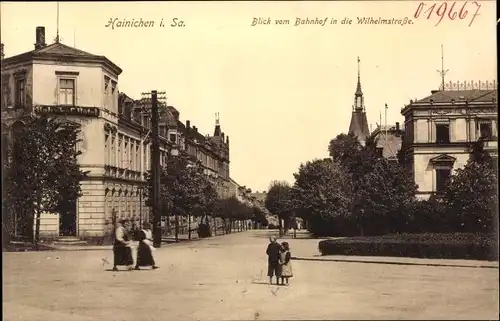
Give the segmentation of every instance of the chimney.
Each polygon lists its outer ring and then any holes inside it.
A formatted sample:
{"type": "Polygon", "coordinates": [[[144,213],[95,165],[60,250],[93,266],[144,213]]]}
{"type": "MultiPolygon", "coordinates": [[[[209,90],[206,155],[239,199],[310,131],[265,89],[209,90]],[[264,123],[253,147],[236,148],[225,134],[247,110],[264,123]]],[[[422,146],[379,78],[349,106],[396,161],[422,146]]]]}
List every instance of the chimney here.
{"type": "Polygon", "coordinates": [[[46,47],[45,38],[45,27],[39,26],[40,27],[36,27],[36,37],[35,50],[37,50],[46,47]]]}
{"type": "Polygon", "coordinates": [[[193,126],[193,130],[196,132],[198,132],[198,130],[196,126],[193,126]]]}
{"type": "Polygon", "coordinates": [[[190,128],[190,121],[188,120],[186,120],[186,128],[190,128]]]}
{"type": "Polygon", "coordinates": [[[396,122],[396,131],[400,131],[400,123],[398,122],[396,122]]]}
{"type": "Polygon", "coordinates": [[[5,56],[4,53],[4,45],[2,42],[0,45],[0,59],[3,60],[5,56]]]}

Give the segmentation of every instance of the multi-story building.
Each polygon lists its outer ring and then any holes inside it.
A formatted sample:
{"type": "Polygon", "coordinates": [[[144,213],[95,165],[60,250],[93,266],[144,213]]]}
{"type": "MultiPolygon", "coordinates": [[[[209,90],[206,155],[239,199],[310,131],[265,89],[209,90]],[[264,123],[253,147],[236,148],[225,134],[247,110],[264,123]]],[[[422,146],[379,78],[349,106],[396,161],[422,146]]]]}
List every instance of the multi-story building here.
{"type": "MultiPolygon", "coordinates": [[[[146,220],[148,212],[143,197],[145,174],[151,166],[150,153],[151,145],[149,137],[151,122],[150,117],[144,109],[144,100],[137,101],[118,91],[118,78],[122,71],[118,66],[104,56],[94,55],[58,42],[49,45],[45,45],[45,28],[37,26],[34,50],[4,59],[3,44],[1,73],[2,83],[2,138],[17,126],[21,126],[24,118],[44,114],[81,123],[81,141],[77,147],[82,152],[78,160],[82,170],[89,172],[88,179],[81,183],[83,195],[77,200],[74,211],[63,216],[47,212],[41,216],[41,236],[72,235],[85,238],[101,237],[110,231],[113,214],[120,218],[126,217],[146,220]]],[[[164,110],[160,120],[161,162],[165,161],[169,154],[175,154],[185,149],[199,158],[208,171],[216,173],[219,190],[227,189],[229,174],[229,139],[222,133],[218,123],[213,138],[197,134],[197,129],[186,129],[178,118],[179,112],[169,105],[164,110]]]]}
{"type": "Polygon", "coordinates": [[[402,139],[404,132],[400,127],[400,123],[396,122],[395,126],[384,126],[378,125],[376,129],[371,133],[370,138],[376,139],[377,146],[376,146],[378,155],[391,161],[398,161],[397,156],[402,144],[402,139]]]}
{"type": "Polygon", "coordinates": [[[469,159],[471,144],[481,139],[484,143],[485,149],[490,152],[493,157],[497,157],[498,119],[497,91],[495,82],[491,83],[465,84],[450,84],[440,90],[432,91],[430,96],[414,101],[402,108],[401,112],[405,119],[403,144],[402,148],[405,156],[405,162],[414,175],[415,182],[419,187],[417,197],[422,198],[427,198],[431,195],[441,192],[445,187],[446,182],[456,169],[464,166],[469,159]]]}

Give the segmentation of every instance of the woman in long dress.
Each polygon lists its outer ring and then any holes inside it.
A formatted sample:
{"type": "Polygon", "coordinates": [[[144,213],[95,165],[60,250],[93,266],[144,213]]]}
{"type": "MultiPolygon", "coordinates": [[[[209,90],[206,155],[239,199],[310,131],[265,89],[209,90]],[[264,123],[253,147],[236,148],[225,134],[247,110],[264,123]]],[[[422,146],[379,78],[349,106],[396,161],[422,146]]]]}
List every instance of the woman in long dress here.
{"type": "Polygon", "coordinates": [[[137,252],[137,259],[135,269],[138,270],[142,267],[146,266],[150,266],[154,269],[158,268],[155,263],[154,256],[154,251],[156,250],[153,245],[153,240],[151,229],[151,225],[147,222],[143,224],[143,228],[140,232],[139,244],[137,252]]]}
{"type": "Polygon", "coordinates": [[[129,227],[130,223],[127,219],[122,219],[117,225],[115,232],[115,239],[113,247],[114,261],[113,271],[118,271],[117,266],[127,266],[129,270],[133,269],[133,260],[131,247],[131,243],[129,240],[126,229],[129,227]]]}

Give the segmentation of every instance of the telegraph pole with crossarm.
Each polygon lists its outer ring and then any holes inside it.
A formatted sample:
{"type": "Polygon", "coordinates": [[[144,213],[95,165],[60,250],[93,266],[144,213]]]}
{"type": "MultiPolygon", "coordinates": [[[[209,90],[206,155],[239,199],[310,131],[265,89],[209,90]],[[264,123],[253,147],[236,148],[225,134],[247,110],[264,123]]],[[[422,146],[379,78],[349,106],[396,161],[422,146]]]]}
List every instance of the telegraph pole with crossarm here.
{"type": "MultiPolygon", "coordinates": [[[[153,242],[155,247],[161,247],[161,215],[162,211],[161,206],[161,192],[160,177],[161,173],[160,162],[160,147],[158,123],[159,123],[159,116],[158,99],[164,99],[164,97],[160,97],[157,95],[164,95],[164,92],[157,92],[156,90],[152,90],[150,94],[151,120],[151,138],[152,142],[151,155],[151,171],[153,184],[152,189],[152,195],[153,229],[153,242]]],[[[150,93],[143,93],[143,95],[147,95],[150,93]]]]}

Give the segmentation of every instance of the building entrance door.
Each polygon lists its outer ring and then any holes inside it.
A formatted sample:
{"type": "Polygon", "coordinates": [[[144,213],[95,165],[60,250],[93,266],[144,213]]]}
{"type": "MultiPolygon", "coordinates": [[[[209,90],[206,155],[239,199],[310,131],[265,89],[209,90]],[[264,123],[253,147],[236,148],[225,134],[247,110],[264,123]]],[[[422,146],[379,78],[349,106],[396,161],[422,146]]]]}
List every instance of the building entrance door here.
{"type": "Polygon", "coordinates": [[[76,236],[76,232],[77,206],[76,202],[70,202],[64,210],[60,212],[59,225],[59,231],[60,236],[76,236]]]}

